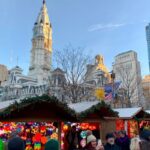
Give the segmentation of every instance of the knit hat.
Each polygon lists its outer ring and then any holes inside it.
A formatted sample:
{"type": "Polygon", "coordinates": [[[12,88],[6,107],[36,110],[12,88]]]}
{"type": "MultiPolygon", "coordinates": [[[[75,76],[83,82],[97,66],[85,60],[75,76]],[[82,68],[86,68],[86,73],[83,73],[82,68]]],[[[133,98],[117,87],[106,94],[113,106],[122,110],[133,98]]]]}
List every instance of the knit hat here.
{"type": "Polygon", "coordinates": [[[8,150],[24,150],[25,148],[25,147],[24,143],[22,139],[18,137],[16,137],[12,139],[8,142],[8,150]]]}
{"type": "Polygon", "coordinates": [[[91,130],[87,130],[86,132],[87,136],[92,135],[92,131],[91,130]]]}
{"type": "Polygon", "coordinates": [[[51,140],[47,142],[45,146],[45,150],[59,150],[59,144],[57,140],[53,139],[51,139],[51,140]]]}
{"type": "Polygon", "coordinates": [[[91,134],[91,136],[90,134],[87,138],[87,144],[89,144],[91,142],[96,140],[96,137],[95,136],[91,134]]]}
{"type": "Polygon", "coordinates": [[[114,135],[112,133],[108,133],[106,136],[106,140],[108,140],[110,138],[114,138],[114,135]]]}

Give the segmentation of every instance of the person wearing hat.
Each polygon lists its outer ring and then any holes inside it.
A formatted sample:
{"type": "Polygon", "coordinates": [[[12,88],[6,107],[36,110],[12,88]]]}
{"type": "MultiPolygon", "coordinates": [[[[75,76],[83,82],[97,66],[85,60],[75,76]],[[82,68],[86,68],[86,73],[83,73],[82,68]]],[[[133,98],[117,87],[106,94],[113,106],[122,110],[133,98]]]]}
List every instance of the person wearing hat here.
{"type": "Polygon", "coordinates": [[[59,144],[57,140],[53,139],[52,139],[48,141],[45,146],[45,150],[59,150],[59,144]]]}
{"type": "Polygon", "coordinates": [[[25,148],[24,142],[21,138],[17,137],[14,137],[16,138],[11,138],[13,139],[9,140],[8,145],[8,150],[24,150],[25,148]]]}
{"type": "Polygon", "coordinates": [[[113,134],[112,133],[108,133],[106,136],[106,140],[107,142],[105,146],[104,147],[105,150],[121,150],[121,148],[115,144],[115,138],[113,134]]]}
{"type": "Polygon", "coordinates": [[[87,136],[87,144],[85,149],[88,150],[104,150],[104,147],[101,145],[97,144],[97,140],[95,136],[91,134],[92,135],[87,136]]]}

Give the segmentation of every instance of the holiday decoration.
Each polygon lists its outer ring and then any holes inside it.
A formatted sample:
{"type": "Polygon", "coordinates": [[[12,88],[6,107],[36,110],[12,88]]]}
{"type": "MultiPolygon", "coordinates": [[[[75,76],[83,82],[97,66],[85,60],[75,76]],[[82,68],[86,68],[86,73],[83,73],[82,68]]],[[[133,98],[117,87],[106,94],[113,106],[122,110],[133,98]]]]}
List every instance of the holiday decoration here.
{"type": "Polygon", "coordinates": [[[44,102],[51,104],[51,105],[59,107],[59,109],[62,109],[65,113],[66,111],[67,115],[73,118],[76,118],[76,114],[75,111],[68,107],[67,103],[63,103],[57,99],[57,98],[53,96],[49,97],[48,95],[41,95],[43,96],[38,96],[34,97],[26,98],[20,101],[19,103],[16,101],[11,105],[3,111],[1,112],[0,113],[1,118],[5,118],[9,116],[11,116],[12,112],[17,111],[18,114],[19,112],[19,111],[25,107],[26,107],[32,104],[33,108],[34,106],[34,105],[44,102]]]}
{"type": "MultiPolygon", "coordinates": [[[[52,136],[52,138],[58,139],[58,131],[56,127],[56,126],[53,125],[53,123],[39,122],[41,123],[33,122],[27,122],[29,123],[23,122],[16,122],[18,123],[12,122],[0,122],[0,138],[1,136],[3,141],[7,141],[7,140],[11,135],[11,137],[16,136],[20,136],[23,141],[24,139],[25,145],[25,150],[41,150],[41,145],[45,145],[47,141],[51,138],[51,134],[52,136]]],[[[1,141],[0,143],[1,145],[1,141]]]]}
{"type": "Polygon", "coordinates": [[[86,131],[82,131],[80,134],[81,138],[84,138],[82,139],[86,138],[87,134],[87,132],[86,131]]]}
{"type": "Polygon", "coordinates": [[[41,150],[41,143],[40,142],[36,142],[34,145],[34,150],[41,150]]]}
{"type": "Polygon", "coordinates": [[[81,129],[83,130],[87,130],[89,127],[89,123],[81,123],[81,129]]]}
{"type": "Polygon", "coordinates": [[[105,98],[105,93],[104,88],[99,88],[95,90],[95,95],[98,100],[104,100],[105,98]]]}
{"type": "Polygon", "coordinates": [[[43,136],[42,138],[41,136],[41,143],[45,145],[48,140],[47,141],[47,137],[43,136]]]}
{"type": "Polygon", "coordinates": [[[82,147],[83,149],[86,145],[86,139],[82,139],[80,143],[80,144],[82,147]]]}
{"type": "Polygon", "coordinates": [[[51,136],[52,139],[58,139],[58,134],[57,133],[53,133],[51,136]]]}
{"type": "Polygon", "coordinates": [[[84,111],[79,114],[78,118],[82,120],[82,118],[91,117],[99,116],[97,117],[102,118],[105,116],[118,117],[118,112],[113,111],[109,105],[108,105],[103,101],[101,101],[101,102],[96,105],[95,105],[88,109],[84,111]]]}
{"type": "Polygon", "coordinates": [[[63,127],[63,131],[67,131],[69,127],[67,126],[69,125],[64,125],[63,127]]]}

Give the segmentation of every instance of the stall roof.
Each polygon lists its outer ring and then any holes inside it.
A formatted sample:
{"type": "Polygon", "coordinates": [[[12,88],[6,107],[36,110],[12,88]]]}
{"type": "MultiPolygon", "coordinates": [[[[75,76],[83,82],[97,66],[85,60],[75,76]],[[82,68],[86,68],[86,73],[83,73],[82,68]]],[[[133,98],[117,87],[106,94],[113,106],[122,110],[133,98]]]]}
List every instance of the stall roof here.
{"type": "MultiPolygon", "coordinates": [[[[130,119],[137,115],[141,110],[142,112],[142,107],[139,107],[135,108],[123,108],[113,109],[113,111],[118,112],[119,117],[123,119],[130,119]]],[[[98,101],[85,101],[83,102],[71,104],[68,105],[69,107],[70,108],[74,110],[76,111],[74,112],[80,113],[85,111],[89,109],[93,106],[95,106],[100,102],[98,101]]],[[[15,102],[15,101],[20,102],[20,100],[9,100],[11,101],[0,102],[0,111],[1,111],[8,107],[15,102]]],[[[150,114],[150,110],[148,110],[144,112],[146,112],[146,113],[150,114]]]]}
{"type": "Polygon", "coordinates": [[[67,104],[59,101],[56,97],[50,97],[47,95],[43,95],[41,96],[33,97],[21,100],[1,102],[0,105],[1,106],[0,119],[2,121],[6,120],[9,121],[15,120],[16,121],[28,121],[26,120],[34,121],[45,120],[62,121],[67,121],[71,120],[75,121],[76,119],[76,115],[75,111],[70,108],[69,108],[67,104]],[[2,106],[1,104],[2,102],[2,106]]]}
{"type": "Polygon", "coordinates": [[[71,104],[69,104],[69,107],[74,110],[78,113],[79,113],[88,109],[95,105],[96,105],[100,102],[98,101],[85,101],[83,102],[71,104]]]}
{"type": "Polygon", "coordinates": [[[146,110],[146,113],[150,114],[150,110],[146,110]]]}
{"type": "Polygon", "coordinates": [[[21,100],[17,99],[15,100],[1,101],[0,104],[0,111],[8,107],[16,101],[19,102],[21,100]]]}
{"type": "Polygon", "coordinates": [[[124,108],[114,109],[114,111],[117,111],[120,118],[124,118],[131,119],[132,118],[139,113],[142,109],[142,107],[139,107],[135,108],[124,108]]]}
{"type": "MultiPolygon", "coordinates": [[[[88,109],[94,105],[96,105],[100,102],[96,101],[85,101],[83,102],[71,104],[69,104],[69,107],[74,110],[78,113],[79,113],[86,110],[87,109],[88,109]]],[[[16,100],[12,100],[4,101],[0,102],[0,110],[2,110],[8,107],[16,101],[19,102],[21,101],[18,99],[16,100]]]]}

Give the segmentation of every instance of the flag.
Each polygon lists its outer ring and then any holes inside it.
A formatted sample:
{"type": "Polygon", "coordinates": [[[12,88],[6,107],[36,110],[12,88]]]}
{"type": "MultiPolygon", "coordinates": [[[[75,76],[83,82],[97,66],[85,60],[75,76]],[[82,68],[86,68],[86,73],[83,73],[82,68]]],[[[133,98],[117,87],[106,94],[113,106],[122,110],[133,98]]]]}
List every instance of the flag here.
{"type": "Polygon", "coordinates": [[[112,100],[113,96],[112,97],[112,92],[108,94],[105,94],[105,100],[112,100]]]}
{"type": "Polygon", "coordinates": [[[116,95],[116,93],[121,83],[122,82],[116,82],[113,84],[109,84],[105,85],[105,100],[113,100],[113,99],[116,95]]]}

